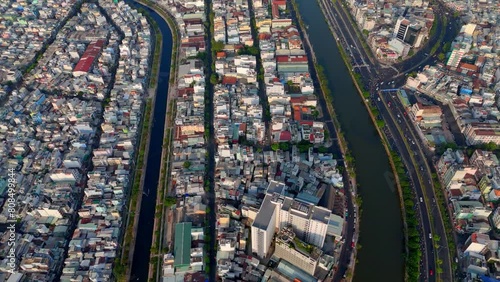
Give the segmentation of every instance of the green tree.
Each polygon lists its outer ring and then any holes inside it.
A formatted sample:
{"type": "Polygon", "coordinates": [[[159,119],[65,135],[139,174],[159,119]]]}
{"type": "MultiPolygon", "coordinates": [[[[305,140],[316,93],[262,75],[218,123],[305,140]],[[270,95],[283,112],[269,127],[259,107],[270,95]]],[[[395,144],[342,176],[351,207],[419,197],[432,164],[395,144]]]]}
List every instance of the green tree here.
{"type": "Polygon", "coordinates": [[[488,142],[490,143],[484,144],[484,149],[488,151],[493,151],[497,149],[497,145],[493,142],[488,142]]]}
{"type": "Polygon", "coordinates": [[[450,51],[451,45],[451,44],[452,43],[448,42],[444,44],[443,48],[443,52],[447,52],[450,51]]]}
{"type": "Polygon", "coordinates": [[[321,153],[327,153],[328,151],[328,149],[326,147],[322,146],[318,148],[318,152],[321,153]]]}
{"type": "Polygon", "coordinates": [[[444,53],[440,53],[438,54],[438,58],[440,61],[444,61],[445,57],[445,54],[444,53]]]}
{"type": "Polygon", "coordinates": [[[210,82],[213,86],[214,85],[218,84],[218,78],[217,74],[213,73],[214,74],[211,74],[210,78],[210,82]]]}
{"type": "Polygon", "coordinates": [[[311,146],[312,148],[312,145],[309,141],[305,140],[300,141],[297,145],[297,146],[299,150],[299,152],[304,153],[308,151],[311,146]]]}
{"type": "Polygon", "coordinates": [[[169,207],[175,205],[176,203],[176,198],[172,197],[166,197],[164,201],[165,206],[169,207]]]}
{"type": "Polygon", "coordinates": [[[410,57],[414,55],[414,50],[412,49],[408,52],[408,56],[410,57]]]}
{"type": "Polygon", "coordinates": [[[186,161],[183,163],[183,167],[186,169],[189,169],[191,165],[191,162],[190,161],[186,161]]]}
{"type": "Polygon", "coordinates": [[[317,110],[313,110],[312,112],[312,116],[317,119],[319,115],[319,111],[317,110]]]}
{"type": "Polygon", "coordinates": [[[258,47],[252,46],[245,46],[239,50],[238,53],[240,55],[250,55],[257,56],[259,54],[259,50],[258,47]]]}
{"type": "Polygon", "coordinates": [[[382,120],[377,120],[376,123],[379,128],[381,128],[385,126],[385,122],[382,120]]]}
{"type": "Polygon", "coordinates": [[[207,58],[207,53],[203,51],[202,52],[198,52],[196,56],[196,58],[200,59],[201,60],[205,60],[203,59],[207,58]]]}
{"type": "Polygon", "coordinates": [[[212,43],[212,50],[215,52],[219,52],[223,50],[224,48],[225,43],[224,45],[224,43],[219,41],[216,41],[212,43]]]}
{"type": "Polygon", "coordinates": [[[288,151],[290,148],[290,144],[286,142],[285,143],[281,143],[279,144],[279,148],[283,151],[288,151]]]}
{"type": "Polygon", "coordinates": [[[277,143],[275,143],[271,145],[271,149],[274,151],[278,151],[280,147],[281,146],[277,143]]]}

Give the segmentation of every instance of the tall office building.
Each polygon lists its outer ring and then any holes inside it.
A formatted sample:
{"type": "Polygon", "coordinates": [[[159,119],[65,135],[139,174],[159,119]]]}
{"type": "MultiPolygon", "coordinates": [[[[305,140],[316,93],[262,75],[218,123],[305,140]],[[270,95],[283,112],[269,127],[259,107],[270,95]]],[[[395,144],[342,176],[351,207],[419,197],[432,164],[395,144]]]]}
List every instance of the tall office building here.
{"type": "Polygon", "coordinates": [[[410,46],[418,48],[420,45],[423,38],[420,34],[421,29],[422,29],[421,25],[415,22],[412,22],[404,17],[400,17],[397,21],[395,26],[394,33],[394,37],[405,43],[409,44],[410,46]]]}
{"type": "Polygon", "coordinates": [[[419,25],[410,25],[407,29],[404,39],[404,42],[407,43],[412,46],[415,46],[418,40],[417,41],[421,28],[419,25]]]}
{"type": "Polygon", "coordinates": [[[404,41],[408,28],[410,25],[410,21],[407,19],[403,17],[399,17],[397,21],[395,26],[394,33],[394,37],[402,41],[404,41]]]}
{"type": "Polygon", "coordinates": [[[298,238],[308,243],[321,248],[324,243],[331,213],[328,209],[300,201],[284,195],[285,187],[283,183],[272,181],[268,188],[267,193],[251,228],[252,240],[252,252],[256,253],[259,257],[265,257],[268,253],[274,233],[287,227],[291,227],[298,238]]]}
{"type": "Polygon", "coordinates": [[[468,51],[468,50],[461,48],[453,48],[452,52],[446,64],[448,66],[454,67],[454,68],[458,67],[459,64],[462,58],[468,51]]]}
{"type": "Polygon", "coordinates": [[[257,256],[262,258],[267,256],[276,228],[276,220],[275,205],[270,202],[270,197],[266,196],[253,223],[251,227],[251,236],[252,252],[258,255],[257,256]]]}
{"type": "Polygon", "coordinates": [[[319,259],[323,252],[318,248],[308,244],[295,237],[295,234],[291,228],[284,228],[277,234],[276,238],[275,251],[273,255],[279,258],[284,259],[311,275],[314,275],[319,259]]]}

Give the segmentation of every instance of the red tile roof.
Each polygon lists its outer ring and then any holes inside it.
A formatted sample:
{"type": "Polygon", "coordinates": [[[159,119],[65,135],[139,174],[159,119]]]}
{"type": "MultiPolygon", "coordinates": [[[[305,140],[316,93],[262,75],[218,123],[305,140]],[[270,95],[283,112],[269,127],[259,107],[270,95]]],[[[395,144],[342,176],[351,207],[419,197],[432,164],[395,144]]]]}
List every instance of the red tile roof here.
{"type": "Polygon", "coordinates": [[[205,40],[204,36],[201,36],[197,35],[199,36],[190,36],[188,39],[189,42],[192,43],[204,42],[205,40]]]}
{"type": "Polygon", "coordinates": [[[259,33],[259,40],[267,40],[271,39],[272,35],[269,33],[259,33]]]}
{"type": "Polygon", "coordinates": [[[307,63],[308,61],[307,56],[299,55],[300,56],[292,55],[280,55],[276,56],[276,61],[279,63],[307,63]]]}
{"type": "Polygon", "coordinates": [[[89,44],[86,50],[75,67],[73,71],[76,72],[89,72],[95,60],[101,51],[104,44],[104,40],[101,39],[89,44]]]}
{"type": "Polygon", "coordinates": [[[300,111],[300,107],[298,106],[293,106],[294,120],[299,122],[302,121],[302,116],[300,111]]]}
{"type": "Polygon", "coordinates": [[[466,63],[460,63],[459,67],[463,69],[465,69],[470,71],[477,72],[478,70],[478,66],[466,63]]]}
{"type": "Polygon", "coordinates": [[[276,19],[279,18],[279,11],[278,6],[273,4],[272,7],[272,17],[276,19]]]}
{"type": "Polygon", "coordinates": [[[280,134],[280,139],[278,140],[283,141],[290,141],[291,139],[291,133],[288,131],[282,131],[280,134]]]}
{"type": "Polygon", "coordinates": [[[450,189],[450,192],[452,196],[462,196],[462,191],[459,189],[450,189]]]}
{"type": "Polygon", "coordinates": [[[272,3],[273,5],[282,6],[282,7],[285,6],[286,8],[286,0],[273,0],[272,3]]]}
{"type": "Polygon", "coordinates": [[[222,82],[222,84],[231,85],[233,85],[237,83],[237,79],[236,77],[228,76],[224,76],[222,82]]]}
{"type": "Polygon", "coordinates": [[[221,52],[217,52],[216,57],[217,59],[226,58],[226,53],[222,51],[221,52]]]}
{"type": "Polygon", "coordinates": [[[301,104],[305,102],[306,101],[306,97],[302,96],[298,97],[294,97],[290,98],[290,102],[292,105],[295,104],[301,104]]]}

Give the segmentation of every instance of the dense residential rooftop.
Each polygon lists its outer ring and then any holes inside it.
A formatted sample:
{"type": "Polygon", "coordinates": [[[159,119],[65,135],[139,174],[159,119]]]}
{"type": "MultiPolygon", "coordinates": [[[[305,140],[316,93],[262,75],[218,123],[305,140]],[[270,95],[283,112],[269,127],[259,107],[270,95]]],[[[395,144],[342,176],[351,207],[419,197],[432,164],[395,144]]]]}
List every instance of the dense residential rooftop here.
{"type": "MultiPolygon", "coordinates": [[[[4,26],[3,34],[8,34],[16,29],[20,37],[3,37],[2,45],[11,47],[1,49],[3,59],[9,58],[12,51],[17,49],[17,57],[11,57],[23,65],[2,61],[2,75],[14,68],[20,74],[26,69],[22,84],[9,90],[8,97],[1,110],[0,133],[2,141],[0,161],[2,178],[7,179],[8,168],[16,170],[16,211],[14,221],[18,222],[15,232],[18,243],[15,247],[18,265],[12,278],[18,277],[31,281],[54,281],[59,276],[62,281],[85,279],[106,281],[111,279],[113,263],[119,249],[119,239],[124,229],[122,217],[130,184],[130,175],[136,153],[137,135],[142,118],[143,105],[147,96],[146,85],[151,50],[149,25],[143,16],[123,2],[115,3],[104,1],[90,4],[79,1],[35,1],[30,4],[23,2],[1,3],[2,17],[13,24],[4,26]],[[25,69],[36,58],[38,64],[25,69]],[[16,47],[20,42],[26,46],[24,50],[16,47]],[[46,51],[39,55],[42,45],[46,45],[46,51]],[[45,39],[37,43],[37,37],[45,39]],[[109,83],[114,75],[114,84],[109,83]]],[[[5,256],[9,250],[8,244],[0,244],[2,279],[6,279],[12,268],[5,256]]],[[[12,221],[11,213],[5,207],[0,215],[0,221],[4,224],[12,221]]],[[[2,182],[0,190],[4,207],[7,200],[6,182],[2,182]]],[[[0,79],[2,83],[19,81],[20,76],[4,77],[0,79]]],[[[4,240],[11,234],[4,231],[0,235],[4,240]]]]}

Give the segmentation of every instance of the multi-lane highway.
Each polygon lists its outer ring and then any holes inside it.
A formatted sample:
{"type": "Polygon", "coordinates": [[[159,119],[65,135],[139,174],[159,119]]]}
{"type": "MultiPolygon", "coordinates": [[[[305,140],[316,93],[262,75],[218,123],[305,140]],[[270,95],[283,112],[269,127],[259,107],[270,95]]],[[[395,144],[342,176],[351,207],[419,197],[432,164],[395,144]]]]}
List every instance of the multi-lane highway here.
{"type": "MultiPolygon", "coordinates": [[[[384,92],[377,106],[391,133],[393,142],[398,150],[407,169],[415,191],[422,228],[423,258],[423,268],[421,272],[423,281],[434,281],[436,277],[436,258],[442,261],[440,278],[445,281],[452,281],[451,259],[447,248],[447,235],[443,223],[443,219],[435,201],[435,197],[430,168],[420,144],[418,135],[414,126],[405,113],[405,109],[399,101],[394,93],[384,92]],[[389,101],[393,105],[391,109],[388,105],[389,101]],[[435,246],[439,247],[435,254],[435,246]],[[431,237],[436,237],[436,243],[431,237]]],[[[439,3],[435,6],[437,26],[437,31],[429,40],[426,46],[410,59],[397,65],[393,68],[383,66],[368,57],[363,48],[361,40],[357,37],[355,27],[350,24],[349,16],[340,1],[318,0],[328,23],[336,35],[339,42],[350,57],[353,70],[362,75],[365,86],[373,94],[384,85],[392,88],[403,83],[405,79],[405,73],[418,68],[432,59],[433,54],[428,54],[436,42],[444,37],[438,36],[441,29],[446,29],[444,39],[450,41],[457,33],[458,23],[454,18],[447,27],[443,19],[446,9],[439,3]]]]}
{"type": "Polygon", "coordinates": [[[450,220],[447,218],[442,218],[439,208],[435,200],[436,197],[435,192],[442,193],[434,190],[431,171],[420,140],[414,124],[411,119],[411,115],[407,114],[405,109],[395,91],[379,91],[382,104],[378,106],[380,110],[385,113],[384,120],[391,118],[397,117],[398,121],[394,126],[401,132],[403,132],[408,151],[413,153],[412,159],[417,167],[413,170],[417,171],[421,178],[421,186],[415,185],[416,190],[424,199],[428,206],[427,211],[431,229],[425,229],[426,225],[425,220],[423,225],[424,229],[435,235],[434,246],[432,247],[437,247],[437,257],[444,263],[440,266],[443,271],[440,278],[445,281],[453,281],[453,275],[450,254],[447,248],[447,234],[445,229],[443,220],[450,220]],[[387,106],[390,101],[391,107],[387,106]]]}
{"type": "Polygon", "coordinates": [[[379,96],[375,99],[381,115],[384,119],[391,137],[391,145],[396,148],[407,169],[407,173],[410,179],[415,192],[415,198],[417,199],[416,212],[420,215],[419,220],[421,227],[422,260],[421,269],[421,281],[435,281],[435,276],[430,273],[435,271],[435,264],[434,247],[431,239],[428,234],[432,234],[432,230],[428,212],[427,214],[429,204],[428,199],[422,189],[426,181],[419,176],[420,167],[416,167],[413,161],[416,143],[415,141],[408,137],[410,135],[408,127],[402,129],[398,126],[403,124],[404,114],[399,112],[390,112],[395,110],[394,102],[392,97],[397,94],[386,92],[377,92],[379,96]],[[391,102],[391,108],[387,105],[391,102]]]}
{"type": "MultiPolygon", "coordinates": [[[[341,43],[348,52],[351,58],[353,65],[363,65],[367,67],[360,67],[359,71],[365,79],[369,77],[368,85],[376,85],[376,81],[382,78],[376,71],[373,75],[371,70],[377,70],[379,67],[369,60],[363,51],[361,43],[357,37],[353,28],[349,23],[347,17],[344,13],[343,9],[336,6],[332,1],[326,0],[320,0],[320,4],[324,12],[325,17],[338,36],[337,40],[341,43]]],[[[422,203],[423,207],[418,210],[422,224],[423,231],[421,235],[424,243],[422,252],[424,256],[422,264],[426,266],[422,272],[422,281],[433,281],[433,275],[430,275],[430,270],[434,271],[435,267],[435,258],[432,247],[432,243],[425,232],[430,230],[430,223],[426,210],[426,203],[422,203]],[[423,239],[427,236],[427,240],[423,239]]],[[[398,149],[402,154],[402,158],[407,166],[408,170],[412,172],[410,178],[418,190],[420,186],[417,170],[411,168],[412,163],[402,138],[399,132],[393,130],[397,128],[389,118],[387,122],[390,129],[393,129],[392,135],[399,139],[398,149]]],[[[419,190],[416,195],[422,195],[419,190]]],[[[386,108],[381,105],[381,108],[386,108]]]]}

